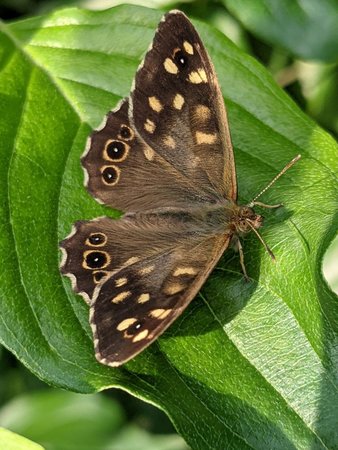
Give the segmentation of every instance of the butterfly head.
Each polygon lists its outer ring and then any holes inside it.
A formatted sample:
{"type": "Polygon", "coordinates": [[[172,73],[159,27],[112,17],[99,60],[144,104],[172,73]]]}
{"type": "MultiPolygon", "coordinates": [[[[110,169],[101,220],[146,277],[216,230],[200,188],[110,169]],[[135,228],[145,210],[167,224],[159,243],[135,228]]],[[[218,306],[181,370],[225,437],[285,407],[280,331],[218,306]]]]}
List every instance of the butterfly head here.
{"type": "Polygon", "coordinates": [[[263,224],[263,217],[255,213],[255,211],[251,207],[247,206],[239,206],[237,214],[235,216],[234,223],[235,231],[240,234],[249,232],[251,230],[260,228],[263,224]]]}
{"type": "MultiPolygon", "coordinates": [[[[257,230],[259,228],[263,225],[263,216],[256,214],[254,210],[249,206],[238,206],[236,205],[238,209],[235,212],[232,222],[232,229],[235,236],[238,235],[244,234],[250,231],[253,231],[264,247],[267,252],[274,261],[275,257],[269,246],[265,242],[257,230]]],[[[241,262],[245,278],[248,279],[243,261],[243,253],[242,253],[241,262]]],[[[239,240],[237,240],[239,247],[239,251],[242,252],[241,247],[239,240]]]]}

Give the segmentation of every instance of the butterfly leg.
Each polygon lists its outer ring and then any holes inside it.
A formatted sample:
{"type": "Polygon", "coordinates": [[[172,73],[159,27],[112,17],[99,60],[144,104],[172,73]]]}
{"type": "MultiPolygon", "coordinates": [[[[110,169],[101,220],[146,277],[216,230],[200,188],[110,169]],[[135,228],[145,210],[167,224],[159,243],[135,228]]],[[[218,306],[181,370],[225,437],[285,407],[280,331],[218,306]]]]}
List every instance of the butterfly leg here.
{"type": "Polygon", "coordinates": [[[270,205],[257,201],[253,202],[252,201],[252,206],[259,206],[259,207],[271,209],[278,208],[284,205],[282,203],[273,205],[270,205]]]}
{"type": "Polygon", "coordinates": [[[239,252],[240,262],[241,266],[245,281],[249,282],[249,278],[246,271],[244,260],[244,255],[243,248],[241,244],[240,240],[237,235],[233,236],[232,241],[231,243],[234,249],[234,250],[239,252]]]}

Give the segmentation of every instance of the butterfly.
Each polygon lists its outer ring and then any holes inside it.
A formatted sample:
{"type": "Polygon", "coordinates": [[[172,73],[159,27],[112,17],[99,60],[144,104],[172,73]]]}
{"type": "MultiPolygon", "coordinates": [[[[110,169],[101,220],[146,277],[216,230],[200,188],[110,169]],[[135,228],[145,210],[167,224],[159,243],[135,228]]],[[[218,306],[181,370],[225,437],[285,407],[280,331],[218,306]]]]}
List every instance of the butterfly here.
{"type": "MultiPolygon", "coordinates": [[[[125,212],[119,220],[103,217],[88,221],[77,221],[70,235],[59,244],[63,253],[61,272],[71,278],[74,291],[81,294],[90,307],[90,322],[93,333],[96,359],[101,363],[116,367],[131,359],[155,340],[183,311],[196,295],[223,253],[232,241],[238,249],[245,277],[244,256],[238,235],[252,230],[260,237],[257,230],[262,224],[262,217],[251,208],[256,204],[265,205],[254,200],[249,206],[237,206],[237,187],[234,157],[225,107],[213,65],[195,28],[182,12],[174,10],[166,14],[160,22],[151,46],[136,74],[130,96],[122,100],[114,110],[108,113],[102,126],[92,133],[81,161],[85,174],[85,184],[90,194],[100,202],[125,212]]],[[[291,165],[293,160],[275,179],[291,165]]]]}

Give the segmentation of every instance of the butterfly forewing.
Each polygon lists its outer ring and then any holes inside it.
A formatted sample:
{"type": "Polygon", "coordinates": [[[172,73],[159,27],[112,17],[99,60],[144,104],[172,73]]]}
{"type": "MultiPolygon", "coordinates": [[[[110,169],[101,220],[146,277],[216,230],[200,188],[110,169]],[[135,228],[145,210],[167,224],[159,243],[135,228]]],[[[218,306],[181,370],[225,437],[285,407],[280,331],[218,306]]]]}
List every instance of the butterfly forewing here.
{"type": "Polygon", "coordinates": [[[138,132],[146,142],[190,180],[222,198],[226,197],[235,200],[237,192],[235,170],[231,143],[224,104],[214,69],[205,49],[195,29],[183,13],[178,11],[167,14],[161,22],[155,35],[153,43],[136,75],[132,95],[132,119],[138,132]]]}
{"type": "Polygon", "coordinates": [[[99,131],[94,131],[89,141],[88,150],[82,158],[82,164],[86,174],[86,185],[89,191],[95,198],[108,205],[124,211],[140,211],[157,208],[162,206],[171,207],[187,207],[194,203],[201,203],[211,201],[215,196],[203,191],[203,187],[194,183],[186,177],[145,142],[135,131],[128,118],[129,100],[125,98],[116,111],[108,113],[104,126],[99,131]]]}

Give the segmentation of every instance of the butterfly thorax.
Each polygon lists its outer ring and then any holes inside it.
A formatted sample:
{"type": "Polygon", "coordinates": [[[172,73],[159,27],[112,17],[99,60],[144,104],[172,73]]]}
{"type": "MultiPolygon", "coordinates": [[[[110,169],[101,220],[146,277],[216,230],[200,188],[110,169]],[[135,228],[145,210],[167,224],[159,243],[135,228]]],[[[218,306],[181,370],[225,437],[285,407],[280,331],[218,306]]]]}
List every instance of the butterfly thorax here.
{"type": "Polygon", "coordinates": [[[263,218],[259,215],[251,208],[247,206],[240,206],[230,200],[224,200],[218,203],[183,209],[179,208],[160,208],[143,212],[131,213],[125,215],[125,219],[144,223],[145,227],[162,232],[169,232],[173,235],[182,236],[186,234],[193,236],[199,236],[204,235],[207,237],[212,235],[235,234],[239,235],[247,233],[253,228],[257,229],[262,226],[263,218]]]}

